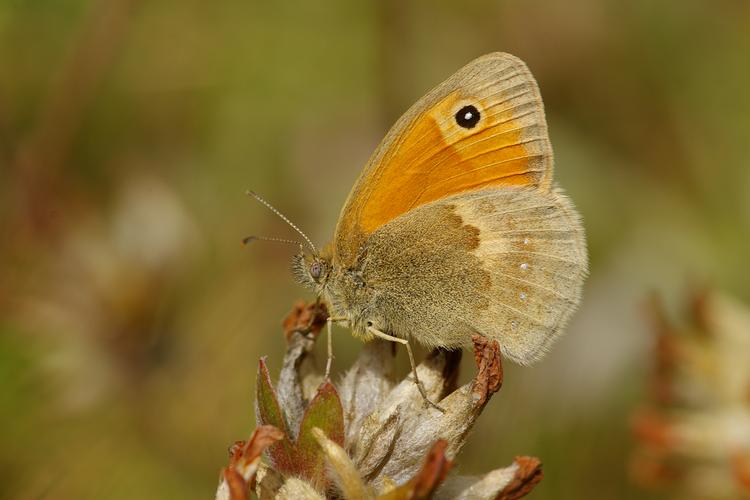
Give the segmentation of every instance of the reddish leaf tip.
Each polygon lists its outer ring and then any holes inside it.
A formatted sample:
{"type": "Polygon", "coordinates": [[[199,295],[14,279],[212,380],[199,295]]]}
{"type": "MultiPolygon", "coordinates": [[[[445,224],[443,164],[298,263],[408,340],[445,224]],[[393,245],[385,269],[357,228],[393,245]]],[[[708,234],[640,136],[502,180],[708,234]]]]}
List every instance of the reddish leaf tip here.
{"type": "Polygon", "coordinates": [[[488,339],[475,333],[472,337],[474,348],[475,361],[477,365],[477,373],[475,377],[472,392],[476,396],[478,405],[482,406],[488,401],[489,397],[501,388],[503,381],[503,371],[500,347],[497,341],[488,339]]]}
{"type": "Polygon", "coordinates": [[[543,474],[541,461],[537,457],[521,456],[517,456],[514,460],[518,468],[512,480],[497,496],[497,500],[516,500],[525,496],[530,493],[533,489],[543,478],[543,474]]]}
{"type": "Polygon", "coordinates": [[[325,325],[328,317],[328,312],[326,306],[321,303],[313,302],[308,304],[302,300],[298,300],[293,305],[291,310],[283,320],[282,325],[285,339],[288,343],[295,332],[317,336],[325,325]]]}
{"type": "Polygon", "coordinates": [[[434,443],[428,453],[422,468],[414,479],[413,488],[412,499],[426,499],[430,498],[439,485],[442,483],[453,464],[445,455],[448,444],[446,440],[441,439],[434,443]]]}
{"type": "Polygon", "coordinates": [[[229,490],[230,500],[246,500],[249,498],[248,491],[248,484],[244,479],[241,474],[234,469],[228,467],[223,470],[223,476],[229,490]]]}

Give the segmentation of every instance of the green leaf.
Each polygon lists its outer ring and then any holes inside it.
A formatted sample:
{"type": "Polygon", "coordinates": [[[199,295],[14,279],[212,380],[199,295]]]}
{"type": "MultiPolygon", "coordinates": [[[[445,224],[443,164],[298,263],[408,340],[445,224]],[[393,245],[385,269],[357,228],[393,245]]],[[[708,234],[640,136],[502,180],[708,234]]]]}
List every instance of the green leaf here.
{"type": "Polygon", "coordinates": [[[285,417],[272,384],[265,358],[261,358],[257,378],[257,405],[259,425],[272,425],[283,431],[284,435],[283,439],[269,446],[267,453],[275,468],[284,475],[300,477],[307,480],[318,490],[325,490],[327,486],[325,474],[325,459],[323,451],[312,433],[312,429],[317,427],[323,431],[330,440],[342,446],[344,441],[344,420],[342,403],[335,388],[328,380],[320,386],[315,396],[309,404],[302,418],[296,442],[291,441],[285,417]]]}
{"type": "Polygon", "coordinates": [[[316,488],[325,489],[325,459],[323,451],[312,433],[312,429],[316,427],[322,430],[330,440],[342,446],[344,441],[344,423],[343,408],[338,394],[334,386],[326,380],[319,388],[317,393],[309,405],[302,419],[296,445],[296,456],[299,468],[297,473],[307,478],[316,488]]]}
{"type": "Polygon", "coordinates": [[[267,450],[269,458],[280,472],[295,472],[294,459],[294,446],[290,439],[285,417],[277,399],[266,363],[266,357],[260,359],[257,377],[256,402],[259,421],[257,425],[271,425],[281,430],[284,434],[284,438],[270,446],[267,450]]]}

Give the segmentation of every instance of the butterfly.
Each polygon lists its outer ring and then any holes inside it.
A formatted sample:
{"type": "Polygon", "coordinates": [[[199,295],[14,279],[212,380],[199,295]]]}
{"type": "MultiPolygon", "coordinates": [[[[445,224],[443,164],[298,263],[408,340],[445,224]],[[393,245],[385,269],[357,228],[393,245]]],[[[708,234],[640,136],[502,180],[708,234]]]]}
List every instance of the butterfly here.
{"type": "Polygon", "coordinates": [[[569,199],[553,181],[553,157],[540,90],[525,63],[507,53],[492,53],[475,59],[417,101],[393,126],[366,165],[342,208],[332,243],[319,252],[304,234],[309,248],[295,256],[292,268],[297,281],[313,290],[329,307],[329,362],[326,373],[330,370],[330,323],[348,324],[354,336],[365,340],[381,338],[405,344],[414,370],[410,340],[429,348],[455,349],[469,346],[475,333],[497,341],[505,358],[525,365],[540,359],[560,334],[578,305],[587,271],[587,251],[581,218],[569,199]]]}

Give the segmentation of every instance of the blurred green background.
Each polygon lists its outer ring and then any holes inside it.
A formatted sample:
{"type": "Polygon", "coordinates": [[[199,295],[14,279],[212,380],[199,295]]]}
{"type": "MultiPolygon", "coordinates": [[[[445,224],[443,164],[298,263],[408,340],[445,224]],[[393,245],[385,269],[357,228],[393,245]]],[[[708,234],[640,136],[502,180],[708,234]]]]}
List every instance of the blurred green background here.
{"type": "MultiPolygon", "coordinates": [[[[134,0],[4,0],[0,10],[0,497],[18,499],[212,498],[229,443],[248,436],[254,424],[252,399],[257,358],[266,354],[276,370],[284,350],[279,323],[295,298],[307,295],[292,282],[288,267],[294,249],[266,243],[243,249],[239,240],[249,234],[288,235],[290,229],[243,193],[249,187],[263,194],[321,244],[330,238],[340,208],[361,167],[393,121],[422,94],[476,56],[500,49],[525,59],[541,86],[556,158],[556,176],[583,213],[592,265],[583,304],[568,332],[542,363],[530,368],[507,367],[504,389],[492,400],[459,460],[462,473],[479,473],[509,463],[518,453],[541,457],[546,475],[532,499],[646,498],[628,479],[629,413],[643,398],[653,344],[640,307],[649,290],[657,289],[673,304],[690,282],[710,283],[749,301],[750,168],[747,160],[750,116],[750,3],[733,0],[701,1],[603,0],[297,2],[134,0]]],[[[360,344],[341,330],[334,341],[340,371],[355,357],[360,344]]]]}

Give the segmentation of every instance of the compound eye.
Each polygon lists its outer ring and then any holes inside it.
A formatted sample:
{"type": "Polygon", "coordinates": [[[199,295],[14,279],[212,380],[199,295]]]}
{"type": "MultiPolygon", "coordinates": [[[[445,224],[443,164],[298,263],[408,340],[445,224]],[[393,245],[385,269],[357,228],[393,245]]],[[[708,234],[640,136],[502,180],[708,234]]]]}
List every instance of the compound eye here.
{"type": "Polygon", "coordinates": [[[317,280],[321,277],[322,271],[322,266],[320,262],[316,261],[311,264],[310,269],[310,274],[313,279],[317,280]]]}

